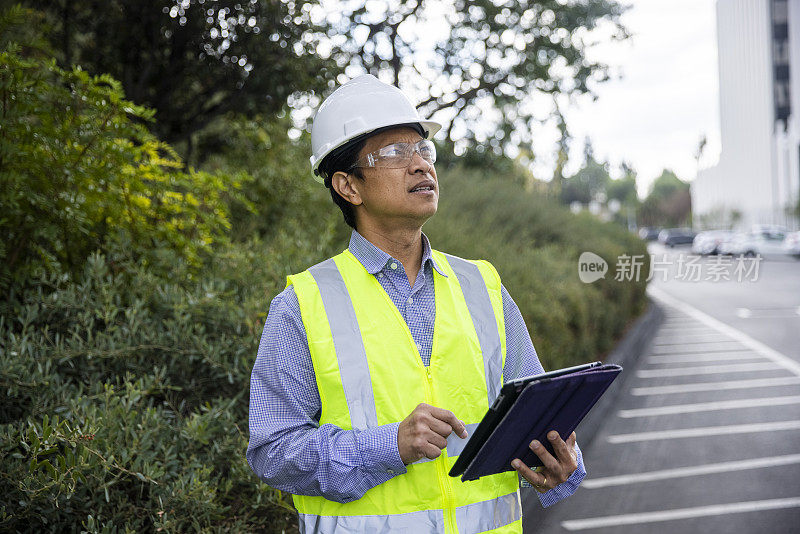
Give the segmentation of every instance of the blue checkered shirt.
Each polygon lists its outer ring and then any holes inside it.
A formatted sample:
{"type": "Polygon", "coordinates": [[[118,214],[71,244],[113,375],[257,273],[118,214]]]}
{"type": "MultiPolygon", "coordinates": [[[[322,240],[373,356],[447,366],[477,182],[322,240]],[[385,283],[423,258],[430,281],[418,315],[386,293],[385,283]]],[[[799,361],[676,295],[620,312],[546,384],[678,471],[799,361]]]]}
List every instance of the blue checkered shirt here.
{"type": "MultiPolygon", "coordinates": [[[[272,487],[294,494],[317,496],[340,502],[348,502],[361,498],[368,489],[407,472],[400,457],[397,444],[398,422],[365,430],[344,430],[331,424],[319,425],[321,403],[298,301],[293,287],[289,286],[272,300],[251,377],[249,424],[250,438],[246,457],[255,474],[272,487]]],[[[435,312],[433,269],[445,276],[432,257],[429,242],[424,235],[422,265],[412,288],[400,262],[375,246],[353,230],[348,249],[380,283],[404,318],[426,366],[430,363],[435,312]]],[[[506,381],[543,372],[520,311],[503,286],[502,297],[507,343],[507,354],[503,374],[506,381]]],[[[545,493],[537,494],[543,506],[548,506],[574,493],[586,474],[580,449],[576,446],[579,467],[567,481],[545,493]]]]}

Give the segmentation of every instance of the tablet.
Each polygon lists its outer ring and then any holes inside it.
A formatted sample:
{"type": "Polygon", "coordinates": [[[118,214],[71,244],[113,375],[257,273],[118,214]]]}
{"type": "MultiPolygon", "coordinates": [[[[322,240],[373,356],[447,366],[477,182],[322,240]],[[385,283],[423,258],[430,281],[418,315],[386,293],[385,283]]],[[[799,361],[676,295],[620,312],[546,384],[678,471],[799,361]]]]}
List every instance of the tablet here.
{"type": "Polygon", "coordinates": [[[541,461],[526,446],[534,439],[539,439],[552,454],[552,446],[544,437],[549,430],[557,430],[564,440],[570,434],[623,368],[616,365],[594,362],[514,380],[505,384],[497,398],[473,433],[450,471],[450,476],[467,475],[462,479],[471,480],[492,472],[512,471],[510,464],[511,459],[504,456],[516,454],[530,466],[541,465],[541,461]],[[473,465],[480,454],[478,465],[473,465]]]}

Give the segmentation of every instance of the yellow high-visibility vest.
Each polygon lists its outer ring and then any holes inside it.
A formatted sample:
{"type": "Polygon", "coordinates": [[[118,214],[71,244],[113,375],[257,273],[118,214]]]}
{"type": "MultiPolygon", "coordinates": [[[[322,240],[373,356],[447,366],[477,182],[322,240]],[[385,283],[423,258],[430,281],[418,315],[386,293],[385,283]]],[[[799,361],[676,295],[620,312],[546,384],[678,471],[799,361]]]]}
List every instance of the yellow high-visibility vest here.
{"type": "MultiPolygon", "coordinates": [[[[500,279],[495,269],[486,261],[468,261],[433,250],[433,258],[446,276],[433,271],[436,312],[430,365],[425,368],[406,322],[380,284],[348,250],[288,279],[288,285],[294,286],[307,336],[322,407],[319,425],[330,423],[346,430],[365,429],[402,421],[422,402],[453,411],[473,431],[501,389],[506,344],[500,279]]],[[[452,433],[439,459],[420,461],[407,466],[408,471],[370,489],[360,499],[342,504],[321,497],[294,495],[294,503],[300,515],[300,530],[309,533],[399,532],[457,534],[476,534],[480,532],[518,533],[522,531],[518,475],[513,471],[465,482],[447,475],[466,442],[452,433]]]]}

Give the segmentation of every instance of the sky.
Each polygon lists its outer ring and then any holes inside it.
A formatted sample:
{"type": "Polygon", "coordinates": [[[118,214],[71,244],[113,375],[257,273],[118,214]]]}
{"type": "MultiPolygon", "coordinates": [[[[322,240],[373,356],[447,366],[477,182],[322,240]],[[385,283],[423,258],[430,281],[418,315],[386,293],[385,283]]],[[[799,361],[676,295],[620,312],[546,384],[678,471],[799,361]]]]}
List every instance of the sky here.
{"type": "MultiPolygon", "coordinates": [[[[597,101],[585,97],[566,111],[567,122],[574,138],[580,141],[587,136],[591,139],[596,157],[617,165],[623,160],[630,162],[638,172],[639,195],[643,197],[664,168],[673,169],[682,180],[695,179],[698,166],[695,156],[701,135],[707,136],[708,144],[700,164],[701,168],[713,165],[719,157],[719,124],[718,79],[715,0],[627,0],[631,7],[621,20],[633,36],[625,42],[596,44],[589,57],[609,63],[622,77],[596,85],[597,101]]],[[[580,159],[579,154],[571,154],[571,165],[565,170],[574,172],[580,159]]],[[[582,152],[582,143],[575,143],[574,151],[582,152]]]]}

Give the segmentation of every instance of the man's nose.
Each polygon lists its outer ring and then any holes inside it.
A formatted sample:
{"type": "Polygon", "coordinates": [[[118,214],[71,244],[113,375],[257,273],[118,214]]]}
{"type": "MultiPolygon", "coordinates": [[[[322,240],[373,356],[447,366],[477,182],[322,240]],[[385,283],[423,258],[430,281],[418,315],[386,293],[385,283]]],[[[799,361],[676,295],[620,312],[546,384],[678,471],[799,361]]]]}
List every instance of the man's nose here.
{"type": "Polygon", "coordinates": [[[422,157],[418,151],[415,151],[412,156],[412,160],[409,169],[410,173],[428,173],[433,169],[433,165],[422,157]]]}

